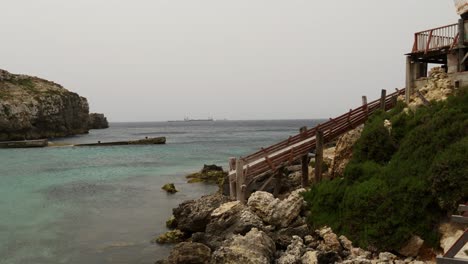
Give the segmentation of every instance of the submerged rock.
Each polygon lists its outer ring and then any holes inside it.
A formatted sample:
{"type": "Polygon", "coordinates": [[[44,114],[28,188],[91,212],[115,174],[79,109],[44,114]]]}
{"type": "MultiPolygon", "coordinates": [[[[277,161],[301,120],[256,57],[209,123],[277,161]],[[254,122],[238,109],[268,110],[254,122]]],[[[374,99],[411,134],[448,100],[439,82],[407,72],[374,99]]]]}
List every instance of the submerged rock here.
{"type": "Polygon", "coordinates": [[[222,204],[230,200],[229,198],[220,194],[213,194],[211,195],[207,195],[195,200],[191,200],[181,203],[178,207],[173,209],[173,214],[177,222],[177,228],[181,230],[190,234],[198,232],[204,232],[211,218],[211,213],[216,209],[222,204]]]}
{"type": "Polygon", "coordinates": [[[239,263],[248,264],[269,264],[273,260],[273,256],[276,250],[274,242],[271,239],[266,233],[255,228],[254,228],[244,236],[240,235],[236,235],[225,242],[225,244],[213,253],[212,260],[212,264],[235,264],[239,263]]]}
{"type": "Polygon", "coordinates": [[[178,192],[178,190],[176,189],[174,184],[172,183],[168,183],[161,187],[161,189],[166,191],[167,192],[172,194],[178,192]]]}
{"type": "Polygon", "coordinates": [[[199,172],[187,175],[186,178],[187,178],[189,183],[203,182],[222,185],[223,182],[225,177],[227,176],[227,172],[223,171],[222,167],[215,165],[207,165],[205,164],[202,170],[199,172]]]}
{"type": "Polygon", "coordinates": [[[178,230],[171,230],[173,231],[169,231],[161,235],[152,241],[153,243],[166,244],[172,243],[176,243],[180,242],[184,240],[185,235],[182,231],[178,230]]]}

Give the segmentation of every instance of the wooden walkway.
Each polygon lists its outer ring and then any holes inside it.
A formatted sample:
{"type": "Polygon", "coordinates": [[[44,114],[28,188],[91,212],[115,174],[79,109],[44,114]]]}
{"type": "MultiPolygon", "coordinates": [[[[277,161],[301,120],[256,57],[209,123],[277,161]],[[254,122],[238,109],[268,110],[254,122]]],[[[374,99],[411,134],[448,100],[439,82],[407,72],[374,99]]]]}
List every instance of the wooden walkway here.
{"type": "Polygon", "coordinates": [[[321,176],[321,164],[323,157],[323,145],[335,139],[339,136],[365,123],[370,115],[380,109],[389,110],[395,106],[399,95],[404,95],[405,89],[397,89],[394,93],[387,95],[385,90],[382,90],[381,98],[372,102],[368,103],[365,96],[362,97],[363,105],[346,113],[336,118],[330,118],[328,121],[313,128],[301,128],[298,134],[278,143],[266,148],[262,148],[258,151],[245,157],[235,158],[229,160],[230,173],[229,171],[230,194],[231,198],[245,202],[249,195],[248,190],[249,185],[267,174],[272,174],[258,190],[262,190],[274,183],[278,184],[282,176],[282,168],[291,165],[296,161],[301,160],[303,173],[302,182],[304,187],[309,185],[308,176],[309,152],[315,150],[316,165],[315,176],[316,180],[320,182],[321,176]]]}

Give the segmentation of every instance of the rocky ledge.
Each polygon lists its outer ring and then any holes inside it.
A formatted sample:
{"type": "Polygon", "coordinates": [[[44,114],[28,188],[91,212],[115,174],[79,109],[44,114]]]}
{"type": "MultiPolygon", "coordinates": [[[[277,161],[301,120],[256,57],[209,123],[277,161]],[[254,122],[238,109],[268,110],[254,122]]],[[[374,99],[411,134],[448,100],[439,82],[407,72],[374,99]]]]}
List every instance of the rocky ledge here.
{"type": "Polygon", "coordinates": [[[0,70],[0,141],[47,138],[61,137],[65,136],[88,133],[89,109],[87,99],[69,91],[60,85],[53,82],[38,78],[25,75],[12,74],[4,70],[0,70]]]}
{"type": "Polygon", "coordinates": [[[237,201],[231,201],[226,197],[218,193],[182,203],[179,207],[174,209],[174,218],[170,225],[176,229],[160,237],[158,242],[177,234],[181,234],[172,242],[179,242],[185,240],[174,247],[167,259],[157,261],[156,263],[165,264],[194,263],[210,263],[215,264],[222,263],[267,264],[271,263],[284,264],[293,264],[358,263],[362,264],[385,263],[403,264],[408,263],[419,264],[426,263],[414,257],[407,257],[387,252],[371,252],[353,246],[352,242],[344,236],[336,235],[329,226],[314,230],[306,223],[304,203],[301,193],[305,191],[303,188],[292,192],[283,199],[274,198],[272,194],[259,191],[252,194],[245,205],[237,201]]]}

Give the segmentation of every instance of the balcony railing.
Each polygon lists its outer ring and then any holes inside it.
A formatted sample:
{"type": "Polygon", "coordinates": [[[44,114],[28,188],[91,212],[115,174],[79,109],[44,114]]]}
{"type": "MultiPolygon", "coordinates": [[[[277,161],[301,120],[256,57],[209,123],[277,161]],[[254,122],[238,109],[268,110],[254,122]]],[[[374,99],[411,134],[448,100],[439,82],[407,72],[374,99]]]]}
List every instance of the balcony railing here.
{"type": "Polygon", "coordinates": [[[423,31],[415,33],[415,38],[412,53],[422,53],[420,52],[428,53],[429,51],[438,50],[445,48],[453,49],[458,42],[458,35],[459,37],[458,28],[458,24],[453,24],[441,27],[423,31]]]}

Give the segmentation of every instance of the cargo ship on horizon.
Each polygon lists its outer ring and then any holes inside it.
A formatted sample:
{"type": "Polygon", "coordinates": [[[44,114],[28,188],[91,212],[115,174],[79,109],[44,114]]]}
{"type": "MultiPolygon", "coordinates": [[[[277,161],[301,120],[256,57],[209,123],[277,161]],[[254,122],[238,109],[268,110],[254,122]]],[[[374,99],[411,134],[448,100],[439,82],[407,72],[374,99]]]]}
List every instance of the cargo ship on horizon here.
{"type": "Polygon", "coordinates": [[[192,119],[188,117],[185,117],[184,120],[170,120],[166,122],[212,122],[215,120],[211,117],[206,119],[192,119]]]}

